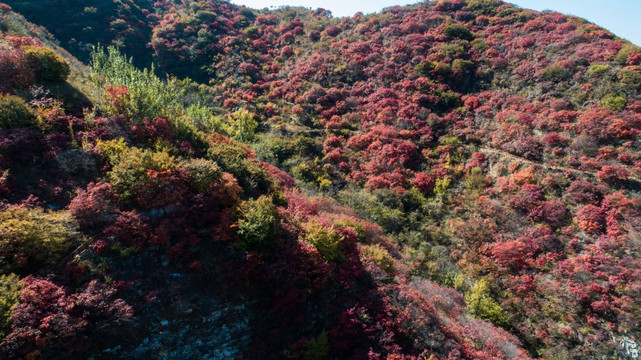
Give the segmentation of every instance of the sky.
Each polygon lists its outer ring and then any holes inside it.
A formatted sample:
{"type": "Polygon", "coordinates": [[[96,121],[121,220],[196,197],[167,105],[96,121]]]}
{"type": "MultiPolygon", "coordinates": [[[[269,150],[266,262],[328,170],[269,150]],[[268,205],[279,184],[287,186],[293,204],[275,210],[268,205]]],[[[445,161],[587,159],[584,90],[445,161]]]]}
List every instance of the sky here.
{"type": "MultiPolygon", "coordinates": [[[[552,10],[584,18],[611,31],[616,35],[629,40],[637,45],[641,45],[641,0],[512,0],[507,1],[522,7],[537,10],[552,10]]],[[[397,5],[404,5],[418,2],[413,0],[280,0],[230,0],[233,3],[261,9],[286,5],[301,6],[315,9],[320,8],[331,10],[334,16],[350,16],[360,11],[364,13],[377,12],[386,7],[397,5]]]]}

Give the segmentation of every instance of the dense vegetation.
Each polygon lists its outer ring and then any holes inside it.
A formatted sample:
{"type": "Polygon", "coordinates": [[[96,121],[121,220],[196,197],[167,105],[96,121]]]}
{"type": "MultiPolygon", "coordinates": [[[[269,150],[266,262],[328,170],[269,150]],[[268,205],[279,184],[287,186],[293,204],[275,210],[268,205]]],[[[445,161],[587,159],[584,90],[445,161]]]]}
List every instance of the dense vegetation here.
{"type": "Polygon", "coordinates": [[[561,359],[636,358],[641,304],[641,98],[641,49],[580,18],[519,8],[497,0],[442,0],[390,8],[379,14],[334,19],[328,11],[286,7],[274,11],[246,9],[223,1],[41,1],[4,1],[60,39],[65,47],[89,66],[76,69],[68,55],[45,45],[40,32],[16,28],[17,15],[0,3],[0,238],[0,358],[150,357],[273,358],[561,359]],[[84,74],[84,98],[69,95],[72,71],[84,74]]]}

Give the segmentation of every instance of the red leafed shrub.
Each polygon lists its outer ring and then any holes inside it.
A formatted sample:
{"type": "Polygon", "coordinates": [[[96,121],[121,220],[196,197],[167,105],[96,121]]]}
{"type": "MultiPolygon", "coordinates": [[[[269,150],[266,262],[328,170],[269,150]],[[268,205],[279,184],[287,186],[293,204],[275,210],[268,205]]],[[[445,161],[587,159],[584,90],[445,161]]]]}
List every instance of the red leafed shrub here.
{"type": "Polygon", "coordinates": [[[623,168],[617,165],[604,165],[601,169],[597,174],[598,179],[603,183],[611,185],[616,185],[628,179],[628,172],[623,168]]]}
{"type": "Polygon", "coordinates": [[[472,156],[466,165],[466,169],[470,170],[474,168],[478,168],[483,169],[485,168],[487,158],[485,154],[481,152],[473,152],[472,156]]]}
{"type": "Polygon", "coordinates": [[[567,219],[568,213],[565,204],[559,201],[553,200],[549,201],[546,201],[532,210],[529,217],[535,221],[540,221],[548,224],[553,227],[559,227],[563,225],[567,219]]]}
{"type": "Polygon", "coordinates": [[[281,187],[286,188],[291,188],[295,186],[295,179],[287,173],[268,163],[264,162],[260,162],[259,165],[265,170],[274,178],[278,181],[281,187]]]}
{"type": "Polygon", "coordinates": [[[237,103],[235,99],[227,98],[229,99],[225,99],[223,103],[223,106],[229,108],[235,108],[237,103]]]}
{"type": "Polygon", "coordinates": [[[260,71],[260,68],[254,64],[245,62],[245,63],[240,64],[238,70],[240,74],[250,75],[254,75],[260,71]]]}
{"type": "Polygon", "coordinates": [[[213,195],[220,203],[222,207],[228,207],[233,205],[238,202],[240,194],[242,193],[242,188],[238,184],[237,179],[232,175],[228,173],[223,173],[223,174],[214,187],[213,195]]]}
{"type": "Polygon", "coordinates": [[[37,39],[29,37],[23,36],[6,36],[5,39],[9,44],[11,47],[18,48],[25,47],[23,46],[40,47],[41,45],[37,39]]]}
{"type": "Polygon", "coordinates": [[[286,57],[286,58],[291,56],[295,54],[294,53],[292,47],[288,45],[285,45],[281,50],[281,56],[286,57]]]}
{"type": "Polygon", "coordinates": [[[311,30],[308,35],[308,36],[311,41],[316,41],[320,39],[321,35],[321,33],[317,30],[311,30]]]}
{"type": "Polygon", "coordinates": [[[0,50],[0,91],[10,91],[16,88],[22,88],[31,85],[35,82],[35,69],[31,66],[22,50],[0,50]]]}
{"type": "Polygon", "coordinates": [[[78,190],[76,197],[71,202],[68,207],[71,212],[77,219],[81,227],[89,229],[94,227],[99,224],[103,224],[110,221],[116,210],[115,204],[116,200],[116,194],[109,183],[92,183],[88,184],[86,190],[78,190]]]}
{"type": "Polygon", "coordinates": [[[326,34],[331,37],[335,37],[336,36],[342,32],[341,28],[340,28],[336,26],[331,26],[327,28],[326,27],[325,32],[326,34]]]}
{"type": "Polygon", "coordinates": [[[584,206],[577,212],[576,217],[577,222],[581,229],[589,233],[598,233],[602,232],[605,226],[605,214],[601,208],[593,205],[588,204],[584,206]]]}
{"type": "Polygon", "coordinates": [[[105,87],[107,100],[109,105],[115,113],[120,114],[128,114],[126,107],[129,99],[128,89],[125,85],[120,86],[116,86],[106,85],[105,87]]]}
{"type": "Polygon", "coordinates": [[[568,139],[562,136],[555,132],[550,132],[543,137],[543,141],[548,145],[551,145],[564,144],[568,142],[568,139]]]}
{"type": "Polygon", "coordinates": [[[603,197],[602,189],[598,186],[586,181],[581,180],[577,180],[570,184],[570,185],[566,192],[566,196],[578,204],[588,204],[599,205],[599,204],[603,197]]]}
{"type": "Polygon", "coordinates": [[[11,317],[11,332],[0,345],[0,358],[28,358],[34,356],[45,358],[85,358],[88,354],[90,344],[98,344],[105,347],[118,342],[131,326],[134,320],[132,308],[123,301],[115,296],[116,290],[95,280],[91,281],[80,293],[71,293],[66,289],[47,280],[33,277],[28,277],[23,280],[25,287],[21,292],[20,301],[11,317]]]}
{"type": "Polygon", "coordinates": [[[412,181],[414,187],[426,195],[430,195],[434,189],[436,183],[434,178],[429,176],[423,172],[418,172],[412,181]]]}
{"type": "Polygon", "coordinates": [[[7,130],[0,130],[0,152],[3,156],[0,156],[0,167],[6,168],[10,168],[23,166],[33,162],[34,158],[40,158],[45,155],[48,150],[45,140],[41,132],[22,128],[7,130]]]}
{"type": "Polygon", "coordinates": [[[517,272],[526,266],[526,259],[531,258],[537,249],[520,239],[500,241],[492,245],[491,252],[492,257],[498,265],[510,271],[517,272]]]}
{"type": "Polygon", "coordinates": [[[641,63],[641,52],[636,52],[638,53],[632,53],[628,56],[627,60],[627,64],[630,65],[640,65],[641,63]]]}
{"type": "Polygon", "coordinates": [[[521,192],[513,196],[509,199],[509,203],[513,208],[524,211],[528,211],[543,199],[543,192],[537,185],[533,184],[524,184],[521,188],[521,192]]]}
{"type": "Polygon", "coordinates": [[[159,140],[171,141],[173,139],[174,131],[171,122],[164,118],[151,119],[145,118],[142,124],[135,124],[132,129],[137,141],[146,142],[152,144],[159,140]]]}
{"type": "Polygon", "coordinates": [[[610,123],[609,112],[603,108],[591,108],[586,111],[579,117],[577,125],[577,132],[581,133],[582,132],[586,133],[591,136],[597,138],[606,138],[608,133],[607,128],[610,123]]]}
{"type": "Polygon", "coordinates": [[[181,202],[185,196],[189,188],[186,171],[183,169],[171,169],[160,171],[149,169],[145,180],[134,189],[134,198],[137,205],[144,209],[156,209],[165,207],[171,205],[175,205],[181,202]]]}
{"type": "Polygon", "coordinates": [[[152,232],[148,224],[144,222],[140,214],[134,211],[127,212],[123,212],[117,215],[111,224],[104,229],[102,234],[109,243],[118,242],[122,243],[126,246],[135,246],[141,249],[145,247],[145,246],[152,237],[152,232]]]}

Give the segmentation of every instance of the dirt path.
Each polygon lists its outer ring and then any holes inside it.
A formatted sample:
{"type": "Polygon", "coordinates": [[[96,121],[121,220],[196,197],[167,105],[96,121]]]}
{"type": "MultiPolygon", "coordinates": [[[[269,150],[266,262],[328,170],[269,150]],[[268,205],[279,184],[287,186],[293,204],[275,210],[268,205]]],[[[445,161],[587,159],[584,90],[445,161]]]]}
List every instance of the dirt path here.
{"type": "MultiPolygon", "coordinates": [[[[545,164],[544,162],[530,160],[510,153],[506,151],[491,147],[485,146],[480,146],[479,148],[480,152],[494,154],[503,157],[512,159],[516,161],[522,162],[535,165],[539,167],[544,168],[548,170],[554,170],[564,172],[568,172],[577,173],[589,177],[596,177],[598,170],[582,170],[574,168],[568,167],[545,164]]],[[[641,179],[633,176],[629,176],[627,180],[641,185],[641,179]]]]}

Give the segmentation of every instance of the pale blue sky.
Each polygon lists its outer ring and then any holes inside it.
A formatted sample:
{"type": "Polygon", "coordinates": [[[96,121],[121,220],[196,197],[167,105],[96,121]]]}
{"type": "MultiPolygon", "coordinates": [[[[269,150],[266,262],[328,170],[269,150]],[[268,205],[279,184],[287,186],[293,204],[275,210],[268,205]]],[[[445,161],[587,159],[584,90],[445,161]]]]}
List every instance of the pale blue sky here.
{"type": "MultiPolygon", "coordinates": [[[[638,45],[641,45],[641,0],[514,0],[508,1],[524,8],[539,10],[548,9],[582,17],[607,29],[619,36],[627,39],[638,45]]],[[[231,0],[232,3],[245,5],[254,8],[262,8],[274,6],[290,5],[303,6],[315,9],[320,7],[331,10],[334,16],[350,16],[359,11],[366,13],[376,12],[385,7],[419,2],[411,0],[370,0],[366,1],[358,0],[231,0]]]]}

